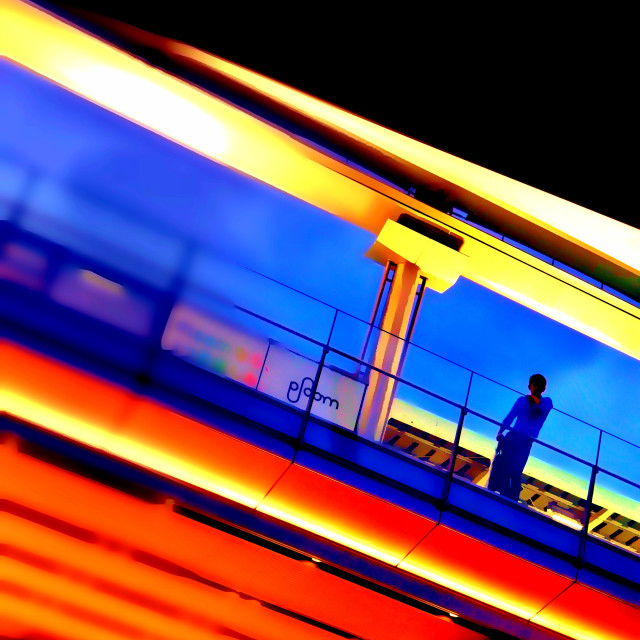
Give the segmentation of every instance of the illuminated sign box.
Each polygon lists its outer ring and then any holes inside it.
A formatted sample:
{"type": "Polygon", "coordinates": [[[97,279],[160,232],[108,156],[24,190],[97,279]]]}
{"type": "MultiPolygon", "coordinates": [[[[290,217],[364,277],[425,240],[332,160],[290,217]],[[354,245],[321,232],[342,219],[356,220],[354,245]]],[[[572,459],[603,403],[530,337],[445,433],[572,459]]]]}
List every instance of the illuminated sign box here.
{"type": "MultiPolygon", "coordinates": [[[[317,371],[317,363],[263,338],[250,335],[191,306],[182,303],[173,308],[162,338],[162,348],[185,360],[211,372],[234,380],[299,409],[306,410],[317,371]]],[[[321,373],[312,408],[312,415],[351,430],[355,429],[366,385],[359,381],[324,366],[321,373]]]]}
{"type": "MultiPolygon", "coordinates": [[[[272,345],[268,354],[258,388],[261,392],[302,410],[307,409],[318,367],[317,363],[279,346],[272,345]]],[[[322,370],[314,397],[311,414],[322,419],[336,424],[351,430],[355,429],[366,385],[361,382],[332,370],[325,366],[322,370]]]]}

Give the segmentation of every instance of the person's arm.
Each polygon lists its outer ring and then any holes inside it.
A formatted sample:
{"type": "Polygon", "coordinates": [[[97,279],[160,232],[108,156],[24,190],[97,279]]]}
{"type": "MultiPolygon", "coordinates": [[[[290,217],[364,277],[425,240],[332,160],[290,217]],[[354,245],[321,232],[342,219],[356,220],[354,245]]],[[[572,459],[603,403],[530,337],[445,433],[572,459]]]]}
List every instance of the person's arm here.
{"type": "Polygon", "coordinates": [[[510,427],[512,423],[518,415],[519,411],[519,405],[522,401],[522,397],[518,398],[507,415],[502,422],[497,435],[497,438],[500,438],[507,427],[510,427]]]}

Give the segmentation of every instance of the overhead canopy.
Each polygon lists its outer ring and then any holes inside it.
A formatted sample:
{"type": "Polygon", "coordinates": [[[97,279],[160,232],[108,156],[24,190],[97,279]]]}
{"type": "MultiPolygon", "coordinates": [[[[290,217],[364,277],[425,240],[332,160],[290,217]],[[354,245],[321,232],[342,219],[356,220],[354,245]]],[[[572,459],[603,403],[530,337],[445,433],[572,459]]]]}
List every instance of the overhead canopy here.
{"type": "Polygon", "coordinates": [[[6,0],[0,6],[0,54],[64,87],[185,147],[271,185],[378,235],[388,219],[396,220],[404,213],[426,217],[465,238],[462,251],[469,259],[461,275],[640,360],[640,308],[415,199],[377,176],[391,177],[397,183],[411,183],[471,211],[479,219],[528,245],[586,272],[640,300],[640,231],[432,148],[255,73],[189,46],[150,35],[127,26],[110,23],[102,31],[123,48],[114,47],[62,20],[19,0],[6,0]],[[369,172],[329,152],[341,148],[369,172]],[[154,68],[149,62],[154,56],[163,69],[154,68]]]}
{"type": "Polygon", "coordinates": [[[417,197],[423,196],[428,204],[460,207],[472,213],[474,218],[493,229],[563,262],[633,297],[640,299],[640,230],[412,139],[243,67],[183,43],[172,41],[108,19],[94,17],[114,34],[145,53],[151,49],[150,58],[171,69],[192,75],[193,80],[211,83],[242,105],[286,129],[337,150],[399,185],[417,188],[417,197]]]}

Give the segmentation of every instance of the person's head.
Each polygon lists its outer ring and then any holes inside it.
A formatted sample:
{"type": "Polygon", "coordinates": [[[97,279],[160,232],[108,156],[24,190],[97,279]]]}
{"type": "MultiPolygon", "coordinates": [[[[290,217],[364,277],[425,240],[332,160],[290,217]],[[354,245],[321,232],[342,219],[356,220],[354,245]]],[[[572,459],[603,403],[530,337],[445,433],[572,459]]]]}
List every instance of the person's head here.
{"type": "Polygon", "coordinates": [[[528,389],[531,391],[531,394],[539,397],[546,389],[546,380],[544,376],[540,374],[535,374],[530,377],[528,389]]]}

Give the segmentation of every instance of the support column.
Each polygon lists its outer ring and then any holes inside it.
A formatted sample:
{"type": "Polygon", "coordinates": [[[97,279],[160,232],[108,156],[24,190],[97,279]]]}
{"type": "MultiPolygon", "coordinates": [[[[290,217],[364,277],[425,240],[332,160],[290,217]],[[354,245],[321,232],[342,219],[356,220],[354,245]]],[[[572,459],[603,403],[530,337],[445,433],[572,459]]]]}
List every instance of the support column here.
{"type": "MultiPolygon", "coordinates": [[[[388,219],[366,255],[380,264],[387,265],[386,276],[390,261],[397,266],[379,329],[373,329],[373,352],[368,361],[375,367],[399,376],[402,368],[405,345],[405,339],[409,339],[422,299],[422,294],[416,300],[416,288],[419,283],[437,292],[443,292],[453,285],[466,267],[467,257],[459,251],[465,241],[434,223],[421,219],[407,213],[402,213],[396,222],[388,219]]],[[[358,427],[359,434],[376,441],[381,439],[388,420],[397,385],[396,381],[387,375],[369,370],[369,384],[364,400],[358,427]]],[[[362,353],[369,354],[369,336],[362,353]]]]}
{"type": "MultiPolygon", "coordinates": [[[[396,268],[384,314],[381,320],[371,365],[398,376],[408,331],[412,324],[412,318],[418,311],[414,304],[418,284],[422,281],[419,266],[409,262],[400,262],[396,268]]],[[[369,374],[369,386],[364,399],[360,422],[359,433],[370,439],[377,440],[381,438],[395,394],[395,380],[372,369],[369,374]]]]}

